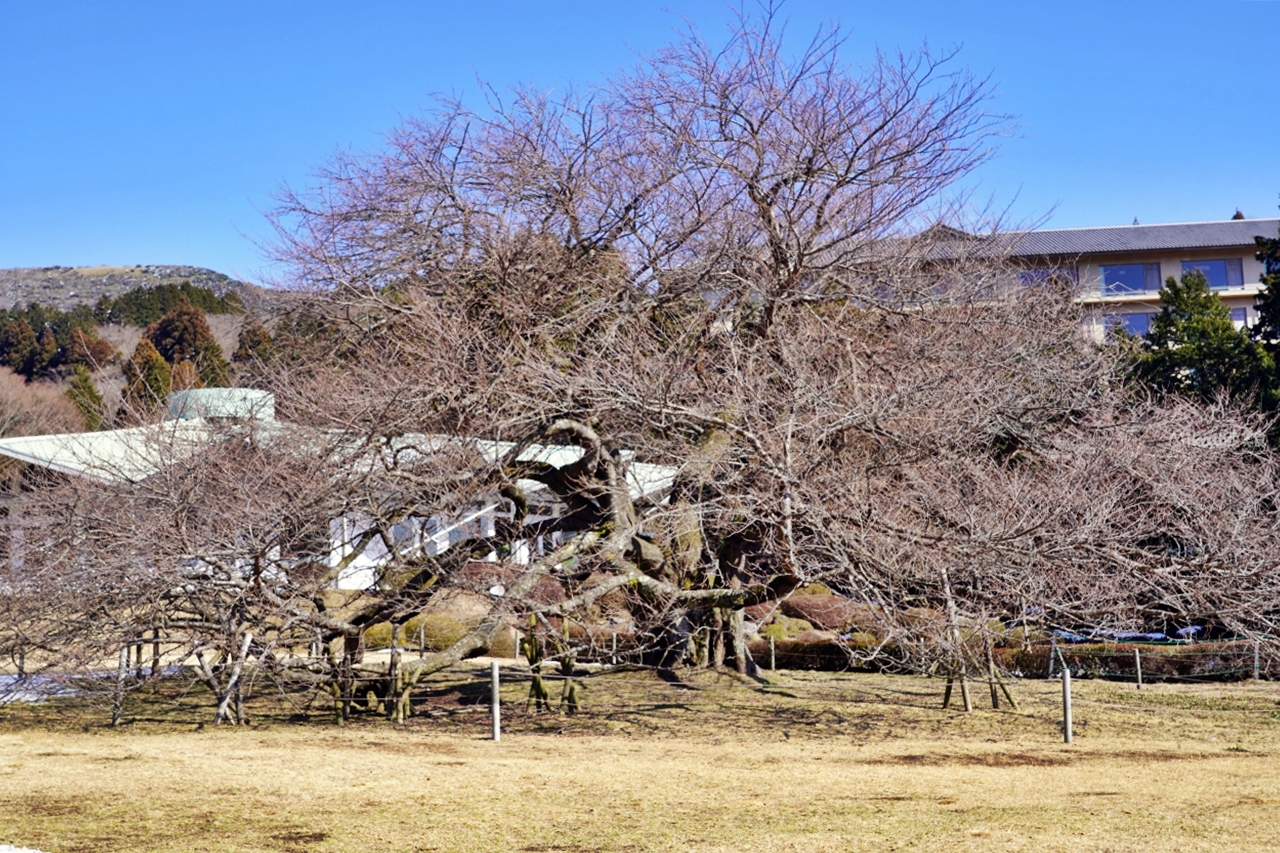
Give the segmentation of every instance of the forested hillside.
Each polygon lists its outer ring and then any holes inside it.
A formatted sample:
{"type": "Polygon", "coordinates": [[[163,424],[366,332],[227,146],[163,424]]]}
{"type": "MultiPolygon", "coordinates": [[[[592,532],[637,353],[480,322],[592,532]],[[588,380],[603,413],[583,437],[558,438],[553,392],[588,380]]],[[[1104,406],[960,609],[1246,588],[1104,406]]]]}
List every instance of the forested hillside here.
{"type": "Polygon", "coordinates": [[[220,297],[245,291],[253,286],[215,271],[199,267],[178,265],[137,265],[126,267],[108,266],[86,267],[53,267],[0,269],[0,308],[23,307],[32,302],[68,311],[76,305],[97,303],[102,297],[114,298],[132,290],[187,285],[207,290],[220,297]]]}
{"type": "Polygon", "coordinates": [[[246,300],[262,312],[276,302],[272,293],[209,270],[182,266],[13,269],[0,271],[0,307],[6,298],[14,301],[0,311],[0,378],[9,390],[0,407],[22,416],[4,419],[3,434],[58,432],[81,428],[96,429],[152,418],[171,389],[231,385],[236,377],[227,357],[236,349],[247,314],[246,300]],[[46,418],[44,402],[51,395],[73,405],[81,417],[46,418]]]}

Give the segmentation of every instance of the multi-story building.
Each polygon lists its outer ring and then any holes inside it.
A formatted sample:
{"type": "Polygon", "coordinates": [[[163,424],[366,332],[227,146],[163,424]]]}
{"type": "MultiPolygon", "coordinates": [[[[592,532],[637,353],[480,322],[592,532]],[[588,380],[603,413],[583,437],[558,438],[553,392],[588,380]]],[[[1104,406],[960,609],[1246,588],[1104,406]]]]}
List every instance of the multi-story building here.
{"type": "Polygon", "coordinates": [[[1160,308],[1158,293],[1166,278],[1178,278],[1195,268],[1205,274],[1210,286],[1230,308],[1232,318],[1243,327],[1256,321],[1255,296],[1261,289],[1262,264],[1255,258],[1255,237],[1276,238],[1280,230],[1280,219],[1234,219],[1210,222],[1037,230],[1017,233],[1013,258],[1026,268],[1023,274],[1030,282],[1047,275],[1065,276],[1076,283],[1086,311],[1086,321],[1100,339],[1108,328],[1119,325],[1131,334],[1144,335],[1160,308]]]}

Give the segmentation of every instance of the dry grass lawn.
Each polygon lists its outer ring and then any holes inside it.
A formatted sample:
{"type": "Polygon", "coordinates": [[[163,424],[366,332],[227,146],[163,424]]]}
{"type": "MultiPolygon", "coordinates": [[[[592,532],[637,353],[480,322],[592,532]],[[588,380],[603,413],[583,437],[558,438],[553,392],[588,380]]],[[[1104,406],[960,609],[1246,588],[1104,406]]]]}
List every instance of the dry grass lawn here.
{"type": "Polygon", "coordinates": [[[504,740],[489,742],[484,685],[456,675],[434,684],[416,703],[423,713],[401,728],[370,718],[339,730],[320,716],[292,724],[261,705],[250,728],[215,730],[195,723],[212,715],[173,698],[130,706],[132,723],[115,731],[102,725],[101,712],[66,706],[0,708],[0,841],[49,851],[751,851],[1033,850],[1037,851],[1280,850],[1280,684],[1131,685],[1076,681],[1077,743],[1063,746],[1057,726],[1059,685],[1029,681],[1014,686],[1023,710],[991,711],[984,687],[974,693],[980,709],[971,715],[940,709],[940,681],[904,676],[779,673],[761,690],[725,676],[703,675],[687,686],[666,684],[646,673],[624,672],[589,680],[584,714],[573,716],[523,714],[524,683],[508,683],[504,740]]]}

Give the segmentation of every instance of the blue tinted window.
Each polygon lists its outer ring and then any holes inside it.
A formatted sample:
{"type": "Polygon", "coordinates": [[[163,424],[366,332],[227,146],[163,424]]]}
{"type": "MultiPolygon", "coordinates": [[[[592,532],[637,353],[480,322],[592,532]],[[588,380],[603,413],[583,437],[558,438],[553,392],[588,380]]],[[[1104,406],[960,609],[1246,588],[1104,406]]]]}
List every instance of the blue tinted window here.
{"type": "Polygon", "coordinates": [[[1202,260],[1200,261],[1183,261],[1182,266],[1182,273],[1185,275],[1197,270],[1203,274],[1208,281],[1210,288],[1215,289],[1223,289],[1227,288],[1226,271],[1226,264],[1224,260],[1202,260]]]}
{"type": "Polygon", "coordinates": [[[1243,267],[1241,258],[1220,259],[1187,261],[1182,262],[1182,271],[1184,275],[1194,270],[1199,270],[1207,279],[1211,289],[1222,289],[1243,287],[1243,267]]]}
{"type": "Polygon", "coordinates": [[[1141,337],[1149,333],[1151,323],[1157,313],[1152,312],[1143,312],[1126,314],[1112,315],[1105,318],[1105,324],[1108,337],[1116,330],[1122,330],[1130,336],[1141,337]]]}
{"type": "Polygon", "coordinates": [[[1055,281],[1068,282],[1074,284],[1078,282],[1078,272],[1075,264],[1052,267],[1046,267],[1025,269],[1018,271],[1018,277],[1021,284],[1032,286],[1042,286],[1055,281]]]}
{"type": "Polygon", "coordinates": [[[1236,308],[1231,310],[1230,314],[1232,322],[1240,324],[1246,327],[1248,323],[1247,308],[1236,308]]]}
{"type": "Polygon", "coordinates": [[[1159,263],[1135,263],[1131,264],[1105,265],[1101,266],[1102,285],[1104,294],[1118,294],[1161,289],[1159,263]]]}

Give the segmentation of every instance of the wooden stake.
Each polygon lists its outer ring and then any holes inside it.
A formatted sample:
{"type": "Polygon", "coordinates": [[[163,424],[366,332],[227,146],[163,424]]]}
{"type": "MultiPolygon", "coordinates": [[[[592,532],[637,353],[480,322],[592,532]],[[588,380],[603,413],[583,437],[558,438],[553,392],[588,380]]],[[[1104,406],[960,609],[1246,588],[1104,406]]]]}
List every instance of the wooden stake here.
{"type": "Polygon", "coordinates": [[[943,701],[943,708],[945,709],[949,708],[952,696],[954,677],[949,673],[945,687],[943,701]]]}
{"type": "Polygon", "coordinates": [[[611,665],[616,666],[618,662],[617,653],[617,635],[615,631],[611,635],[611,665]]]}
{"type": "Polygon", "coordinates": [[[966,713],[972,713],[973,708],[967,673],[962,663],[961,669],[959,677],[962,701],[966,713]]]}
{"type": "Polygon", "coordinates": [[[770,636],[769,640],[770,650],[770,671],[776,671],[776,645],[774,636],[770,636]]]}
{"type": "Polygon", "coordinates": [[[1252,680],[1256,682],[1260,679],[1260,643],[1256,637],[1253,642],[1253,665],[1252,680]]]}

